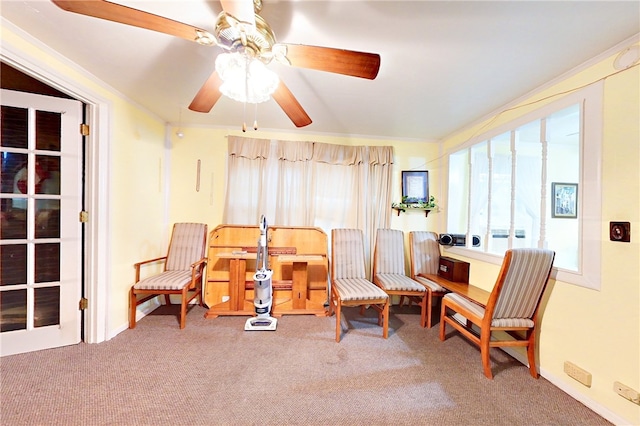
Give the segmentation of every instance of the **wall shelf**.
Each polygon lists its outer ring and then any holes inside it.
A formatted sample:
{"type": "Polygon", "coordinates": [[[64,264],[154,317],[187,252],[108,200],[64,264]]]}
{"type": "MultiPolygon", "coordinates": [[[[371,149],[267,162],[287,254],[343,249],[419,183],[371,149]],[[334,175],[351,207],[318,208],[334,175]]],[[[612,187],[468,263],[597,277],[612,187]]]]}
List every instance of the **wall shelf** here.
{"type": "Polygon", "coordinates": [[[395,206],[394,205],[393,209],[397,211],[397,214],[399,217],[401,212],[412,211],[424,211],[425,213],[425,217],[428,217],[429,212],[433,209],[431,208],[419,208],[407,207],[407,208],[395,206]]]}

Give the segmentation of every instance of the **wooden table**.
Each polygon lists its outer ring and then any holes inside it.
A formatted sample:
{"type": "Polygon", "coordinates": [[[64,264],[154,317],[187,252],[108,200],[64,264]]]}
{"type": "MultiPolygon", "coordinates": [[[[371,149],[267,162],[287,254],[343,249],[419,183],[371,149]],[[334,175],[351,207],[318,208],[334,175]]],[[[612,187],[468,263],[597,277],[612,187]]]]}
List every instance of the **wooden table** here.
{"type": "MultiPolygon", "coordinates": [[[[328,293],[328,281],[327,236],[320,228],[299,227],[269,226],[267,242],[269,268],[273,271],[272,280],[273,298],[272,315],[305,314],[326,316],[328,293]]],[[[250,225],[236,225],[224,224],[216,227],[209,235],[206,283],[204,290],[204,301],[209,309],[207,318],[228,315],[255,315],[253,274],[256,269],[256,239],[260,234],[259,226],[250,225]]]]}
{"type": "MultiPolygon", "coordinates": [[[[279,308],[278,304],[279,300],[274,295],[272,312],[275,317],[284,314],[312,314],[318,316],[326,316],[328,311],[322,306],[316,307],[309,299],[308,263],[313,262],[319,262],[324,260],[324,255],[277,255],[278,263],[292,263],[291,299],[292,309],[279,308]]],[[[229,252],[217,253],[216,257],[229,259],[229,297],[227,301],[213,306],[205,313],[205,318],[215,318],[221,315],[254,315],[253,301],[250,306],[245,297],[246,283],[246,260],[256,260],[256,253],[240,252],[229,252]]]]}
{"type": "Polygon", "coordinates": [[[457,294],[483,307],[486,307],[490,294],[490,292],[475,286],[469,284],[451,281],[437,275],[425,274],[418,274],[421,276],[434,282],[448,290],[457,294]]]}
{"type": "MultiPolygon", "coordinates": [[[[277,260],[281,263],[293,263],[292,278],[292,288],[293,310],[307,310],[308,277],[308,263],[322,261],[324,256],[318,255],[279,255],[277,260]]],[[[316,311],[318,312],[305,312],[314,314],[317,316],[326,316],[326,312],[323,308],[316,311]]]]}
{"type": "Polygon", "coordinates": [[[212,306],[205,315],[206,318],[215,318],[221,315],[253,315],[254,309],[246,309],[245,302],[246,262],[249,259],[255,260],[257,256],[256,253],[238,252],[231,252],[229,253],[219,253],[215,255],[220,258],[230,259],[229,270],[229,299],[223,303],[212,306]]]}

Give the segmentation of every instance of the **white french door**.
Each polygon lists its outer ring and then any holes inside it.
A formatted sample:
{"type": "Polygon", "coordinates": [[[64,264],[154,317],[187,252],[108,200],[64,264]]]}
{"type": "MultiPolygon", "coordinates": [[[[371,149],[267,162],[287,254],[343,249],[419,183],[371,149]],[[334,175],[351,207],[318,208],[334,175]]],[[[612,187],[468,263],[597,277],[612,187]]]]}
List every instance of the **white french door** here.
{"type": "Polygon", "coordinates": [[[82,205],[82,138],[80,134],[80,125],[82,121],[82,103],[77,101],[14,91],[2,90],[1,95],[2,112],[1,117],[0,152],[1,167],[0,192],[0,355],[7,355],[79,343],[81,338],[81,312],[79,308],[82,285],[82,236],[79,215],[82,205]]]}

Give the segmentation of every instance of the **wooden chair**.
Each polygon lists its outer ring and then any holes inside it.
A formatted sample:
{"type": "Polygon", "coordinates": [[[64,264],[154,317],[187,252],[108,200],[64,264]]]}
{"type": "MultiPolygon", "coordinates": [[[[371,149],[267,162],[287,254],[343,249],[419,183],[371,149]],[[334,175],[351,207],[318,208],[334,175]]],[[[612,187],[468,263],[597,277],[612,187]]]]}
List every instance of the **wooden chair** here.
{"type": "Polygon", "coordinates": [[[366,306],[370,305],[378,311],[378,325],[383,326],[383,338],[388,338],[389,295],[366,278],[363,236],[363,232],[358,229],[332,229],[331,270],[331,286],[330,315],[335,309],[336,319],[336,342],[340,342],[341,330],[341,315],[342,307],[361,306],[361,315],[366,306]]]}
{"type": "Polygon", "coordinates": [[[207,259],[205,254],[207,233],[207,225],[198,223],[175,223],[173,229],[167,256],[151,259],[134,264],[135,270],[135,282],[130,291],[130,301],[129,328],[136,328],[136,309],[139,304],[159,295],[164,295],[167,306],[171,304],[170,295],[177,294],[182,295],[180,318],[180,329],[185,328],[186,305],[198,296],[199,305],[202,305],[202,279],[207,259]],[[162,273],[140,280],[141,265],[164,261],[164,269],[162,273]],[[137,295],[144,296],[138,300],[137,295]]]}
{"type": "Polygon", "coordinates": [[[389,296],[396,295],[403,297],[408,297],[411,302],[416,302],[421,308],[421,316],[420,325],[426,328],[427,296],[427,291],[425,287],[405,274],[404,235],[402,231],[390,229],[378,229],[376,233],[376,240],[374,250],[373,273],[373,282],[385,291],[389,296]]]}
{"type": "Polygon", "coordinates": [[[493,379],[490,363],[490,347],[526,347],[531,377],[538,378],[535,361],[535,337],[537,325],[537,314],[540,302],[549,279],[555,255],[552,250],[529,248],[507,250],[500,272],[485,308],[455,293],[449,293],[442,298],[439,339],[445,341],[445,325],[450,324],[464,336],[479,346],[485,377],[493,379]],[[453,317],[457,313],[467,319],[466,324],[463,324],[453,317]],[[491,334],[497,331],[504,332],[512,338],[505,338],[491,334]],[[472,326],[479,327],[479,334],[472,326]]]}
{"type": "Polygon", "coordinates": [[[438,241],[438,236],[436,233],[427,231],[410,231],[409,236],[410,260],[410,277],[424,286],[427,291],[426,328],[432,328],[432,310],[434,297],[438,300],[446,294],[448,291],[436,283],[419,274],[437,274],[439,265],[440,249],[438,241]]]}

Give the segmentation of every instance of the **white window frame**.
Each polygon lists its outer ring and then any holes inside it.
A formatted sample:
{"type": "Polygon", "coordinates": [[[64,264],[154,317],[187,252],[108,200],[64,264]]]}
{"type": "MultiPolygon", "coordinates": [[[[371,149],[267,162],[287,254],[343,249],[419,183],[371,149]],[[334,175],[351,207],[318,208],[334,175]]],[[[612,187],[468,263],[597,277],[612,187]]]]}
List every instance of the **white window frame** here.
{"type": "MultiPolygon", "coordinates": [[[[597,82],[563,97],[535,110],[477,136],[463,144],[450,149],[446,154],[445,177],[448,188],[449,170],[449,155],[515,129],[532,121],[546,117],[573,104],[581,103],[583,112],[581,125],[582,135],[582,144],[580,148],[580,181],[578,199],[578,218],[580,224],[579,261],[578,270],[574,271],[553,267],[552,278],[557,280],[600,291],[601,279],[602,212],[601,207],[602,174],[603,104],[604,82],[597,82]]],[[[445,252],[499,265],[503,257],[469,248],[471,236],[467,229],[467,246],[444,247],[445,252]]],[[[448,190],[446,195],[448,204],[448,190]]]]}

